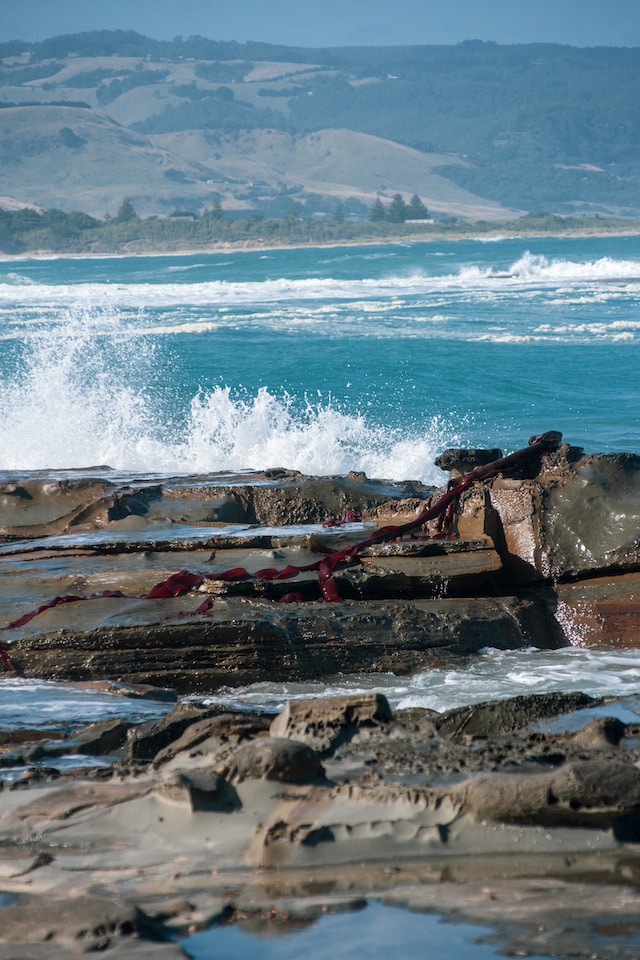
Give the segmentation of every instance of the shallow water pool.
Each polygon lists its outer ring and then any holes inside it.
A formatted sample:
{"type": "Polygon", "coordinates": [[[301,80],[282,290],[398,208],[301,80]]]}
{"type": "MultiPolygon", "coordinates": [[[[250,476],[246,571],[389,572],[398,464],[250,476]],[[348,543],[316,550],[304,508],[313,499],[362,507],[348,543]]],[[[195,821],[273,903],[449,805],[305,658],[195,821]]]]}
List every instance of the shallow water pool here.
{"type": "MultiPolygon", "coordinates": [[[[305,926],[297,925],[285,933],[280,926],[271,928],[267,925],[259,932],[249,932],[237,924],[217,927],[193,935],[181,942],[181,946],[192,960],[301,960],[380,960],[399,956],[406,960],[492,960],[503,955],[495,945],[482,941],[492,935],[492,931],[481,926],[447,921],[437,914],[417,913],[371,901],[364,909],[354,912],[327,914],[305,926]]],[[[539,956],[529,955],[529,960],[544,960],[539,956]]]]}

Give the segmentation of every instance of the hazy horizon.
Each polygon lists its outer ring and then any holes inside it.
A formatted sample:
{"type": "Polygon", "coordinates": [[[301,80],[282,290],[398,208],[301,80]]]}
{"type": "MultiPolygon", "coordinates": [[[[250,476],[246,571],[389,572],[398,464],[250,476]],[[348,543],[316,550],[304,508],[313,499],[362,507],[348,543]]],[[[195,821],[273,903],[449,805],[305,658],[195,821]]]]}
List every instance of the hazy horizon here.
{"type": "Polygon", "coordinates": [[[540,0],[535,4],[522,4],[514,0],[451,0],[447,5],[429,0],[354,0],[347,4],[339,0],[325,0],[320,12],[295,0],[273,0],[269,5],[252,0],[239,0],[234,4],[215,5],[209,0],[183,0],[179,3],[159,3],[155,0],[111,0],[108,6],[79,0],[0,0],[0,41],[14,40],[37,41],[64,34],[103,29],[132,30],[159,40],[200,35],[215,40],[257,41],[307,47],[427,44],[453,44],[472,39],[491,41],[502,44],[555,43],[577,46],[640,46],[640,8],[638,0],[609,0],[605,7],[600,0],[540,0]]]}

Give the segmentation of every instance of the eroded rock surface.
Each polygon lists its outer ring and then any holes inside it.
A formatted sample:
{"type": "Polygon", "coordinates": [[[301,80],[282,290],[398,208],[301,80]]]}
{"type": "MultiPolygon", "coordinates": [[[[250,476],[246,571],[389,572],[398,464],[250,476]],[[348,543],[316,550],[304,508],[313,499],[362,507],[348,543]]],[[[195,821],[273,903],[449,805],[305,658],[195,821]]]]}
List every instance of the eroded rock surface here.
{"type": "Polygon", "coordinates": [[[336,697],[298,701],[287,701],[285,707],[271,723],[270,732],[272,736],[302,740],[323,754],[331,755],[342,745],[360,732],[362,728],[373,729],[389,724],[393,718],[388,703],[383,694],[361,694],[356,697],[336,697]]]}
{"type": "MultiPolygon", "coordinates": [[[[580,935],[575,926],[575,886],[603,924],[621,922],[638,895],[640,823],[639,723],[630,725],[603,711],[607,705],[582,695],[519,698],[475,707],[476,724],[459,729],[460,711],[440,715],[427,710],[391,711],[382,695],[292,701],[265,727],[265,717],[189,705],[164,724],[165,745],[152,761],[117,758],[93,780],[89,771],[70,771],[55,779],[6,781],[0,795],[0,956],[45,958],[99,950],[112,957],[145,957],[144,945],[167,946],[166,957],[184,956],[175,939],[213,924],[243,920],[258,929],[268,916],[284,930],[304,917],[309,923],[331,910],[358,908],[371,899],[477,919],[480,888],[509,910],[508,942],[522,942],[530,925],[554,927],[555,940],[536,939],[543,954],[566,941],[578,957],[589,946],[589,923],[580,935]],[[563,714],[571,721],[568,732],[544,732],[539,719],[559,721],[563,714]],[[615,896],[602,895],[607,881],[615,884],[615,896]],[[497,707],[495,732],[490,725],[491,706],[497,707]]],[[[133,731],[148,752],[158,743],[157,723],[133,731]]],[[[497,925],[508,918],[495,908],[484,919],[497,925]]]]}

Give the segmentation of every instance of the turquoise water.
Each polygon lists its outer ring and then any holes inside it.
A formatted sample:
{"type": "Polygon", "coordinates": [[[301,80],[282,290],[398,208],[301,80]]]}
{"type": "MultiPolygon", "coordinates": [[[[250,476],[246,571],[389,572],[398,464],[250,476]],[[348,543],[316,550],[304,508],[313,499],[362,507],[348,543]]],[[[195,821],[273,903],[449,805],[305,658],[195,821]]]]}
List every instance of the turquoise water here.
{"type": "Polygon", "coordinates": [[[0,438],[0,471],[108,464],[117,471],[185,472],[284,466],[322,475],[363,468],[369,475],[436,482],[442,476],[432,462],[447,445],[499,446],[508,451],[524,446],[530,434],[553,428],[589,451],[638,450],[640,426],[640,237],[598,239],[512,239],[154,257],[0,261],[0,415],[6,428],[0,438]]]}
{"type": "MultiPolygon", "coordinates": [[[[525,445],[530,434],[553,428],[588,451],[640,451],[640,236],[603,238],[513,238],[151,257],[17,259],[0,262],[0,472],[109,465],[115,474],[180,473],[288,467],[314,474],[335,474],[358,468],[373,477],[443,482],[433,460],[447,445],[501,446],[506,453],[525,445]]],[[[444,710],[460,704],[460,696],[475,700],[530,691],[580,688],[596,695],[628,693],[637,678],[636,652],[569,651],[501,653],[491,651],[456,670],[374,679],[395,706],[422,705],[444,710]]],[[[317,694],[319,690],[274,688],[240,691],[242,701],[277,707],[285,697],[317,694]]],[[[17,724],[29,691],[20,687],[4,690],[5,722],[17,724]]],[[[64,712],[64,698],[48,688],[39,692],[45,710],[64,712]]],[[[345,678],[345,689],[371,688],[371,678],[345,678]]]]}
{"type": "MultiPolygon", "coordinates": [[[[448,445],[501,446],[506,453],[526,445],[529,435],[548,429],[561,429],[566,440],[592,452],[640,450],[640,236],[603,238],[513,238],[150,257],[21,259],[0,261],[0,473],[109,465],[116,474],[183,473],[288,467],[312,474],[339,474],[355,468],[375,477],[443,482],[434,458],[448,445]]],[[[375,679],[395,706],[423,705],[445,710],[459,704],[460,695],[476,700],[534,690],[584,689],[597,695],[629,692],[638,670],[635,652],[568,651],[488,653],[457,670],[416,675],[407,682],[392,677],[375,679]]],[[[244,702],[277,706],[285,698],[319,691],[274,689],[241,691],[244,702]]],[[[21,722],[12,709],[30,695],[24,688],[5,693],[7,722],[21,722]]],[[[345,678],[346,688],[368,688],[371,678],[345,678]]],[[[56,693],[42,699],[56,713],[62,708],[56,693]]]]}

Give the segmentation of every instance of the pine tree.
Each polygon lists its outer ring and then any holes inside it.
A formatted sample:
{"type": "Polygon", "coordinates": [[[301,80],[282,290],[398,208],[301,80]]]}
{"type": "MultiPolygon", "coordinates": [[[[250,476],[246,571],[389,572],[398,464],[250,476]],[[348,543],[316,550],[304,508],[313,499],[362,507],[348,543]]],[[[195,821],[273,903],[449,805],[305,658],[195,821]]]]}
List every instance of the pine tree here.
{"type": "Polygon", "coordinates": [[[429,213],[426,207],[418,195],[414,193],[409,202],[407,209],[407,219],[417,220],[429,218],[429,213]]]}
{"type": "Polygon", "coordinates": [[[387,215],[390,222],[398,223],[404,222],[408,217],[407,207],[400,193],[394,194],[394,196],[388,209],[387,215]]]}
{"type": "Polygon", "coordinates": [[[125,197],[117,213],[116,218],[117,222],[125,222],[137,219],[137,215],[132,203],[128,197],[125,197]]]}
{"type": "Polygon", "coordinates": [[[224,219],[224,214],[221,203],[220,198],[216,197],[214,201],[213,207],[208,214],[211,219],[219,220],[224,219]]]}
{"type": "Polygon", "coordinates": [[[378,196],[371,209],[370,213],[369,220],[373,222],[377,222],[385,220],[386,216],[385,209],[383,204],[378,196]]]}

